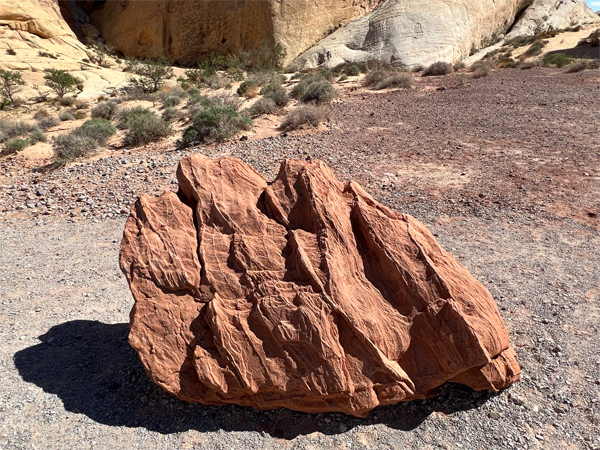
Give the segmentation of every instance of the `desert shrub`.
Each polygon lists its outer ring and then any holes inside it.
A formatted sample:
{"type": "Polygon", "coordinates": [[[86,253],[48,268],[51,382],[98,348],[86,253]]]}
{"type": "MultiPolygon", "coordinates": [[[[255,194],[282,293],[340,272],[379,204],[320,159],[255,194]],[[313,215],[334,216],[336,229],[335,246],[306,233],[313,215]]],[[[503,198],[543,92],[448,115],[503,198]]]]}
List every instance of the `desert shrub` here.
{"type": "Polygon", "coordinates": [[[247,80],[242,82],[237,90],[238,95],[247,98],[251,98],[255,97],[259,94],[260,90],[260,86],[256,82],[252,80],[247,80]]]}
{"type": "Polygon", "coordinates": [[[528,49],[524,53],[519,56],[519,59],[522,61],[530,57],[536,56],[540,55],[543,51],[543,47],[545,47],[546,43],[546,42],[541,40],[537,40],[532,43],[528,49]]]}
{"type": "Polygon", "coordinates": [[[81,110],[77,110],[74,114],[76,120],[80,120],[86,118],[87,114],[85,111],[81,110]]]}
{"type": "Polygon", "coordinates": [[[189,97],[196,95],[200,95],[200,89],[196,88],[197,87],[193,87],[189,89],[188,89],[187,93],[189,97]]]}
{"type": "Polygon", "coordinates": [[[127,68],[132,73],[139,77],[130,79],[129,84],[130,88],[147,93],[152,93],[157,92],[167,79],[173,75],[172,62],[163,58],[151,59],[147,58],[139,61],[129,60],[127,68]]]}
{"type": "Polygon", "coordinates": [[[559,68],[565,67],[573,62],[573,59],[566,54],[562,52],[557,52],[559,53],[554,53],[546,54],[543,59],[543,63],[547,66],[550,65],[554,65],[559,68]]]}
{"type": "Polygon", "coordinates": [[[263,85],[261,88],[260,93],[261,95],[265,95],[278,90],[282,87],[281,83],[277,82],[271,82],[271,83],[263,85]]]}
{"type": "Polygon", "coordinates": [[[67,93],[75,91],[82,82],[83,81],[73,76],[64,70],[49,69],[44,77],[45,84],[56,93],[59,98],[64,97],[67,93]]]}
{"type": "Polygon", "coordinates": [[[26,84],[22,77],[21,72],[17,71],[12,71],[8,70],[0,69],[0,93],[7,98],[14,105],[17,101],[16,94],[22,90],[22,86],[26,84]]]}
{"type": "Polygon", "coordinates": [[[497,62],[497,67],[502,68],[514,68],[517,66],[517,62],[510,57],[502,56],[497,62]]]}
{"type": "Polygon", "coordinates": [[[329,107],[325,106],[320,106],[309,105],[305,106],[302,106],[291,111],[285,118],[280,126],[280,130],[285,131],[290,131],[305,126],[317,127],[325,120],[329,119],[331,114],[329,107]]]}
{"type": "Polygon", "coordinates": [[[266,93],[265,93],[264,97],[270,99],[279,107],[285,107],[291,100],[287,93],[286,89],[280,85],[276,90],[270,90],[266,93]]]}
{"type": "Polygon", "coordinates": [[[35,129],[37,130],[34,130],[30,133],[28,138],[31,145],[33,145],[38,142],[46,142],[47,140],[46,136],[39,129],[35,129]]]}
{"type": "Polygon", "coordinates": [[[54,163],[54,167],[59,167],[77,159],[85,156],[97,148],[98,143],[91,138],[84,135],[75,134],[73,133],[60,135],[53,138],[54,163]]]}
{"type": "Polygon", "coordinates": [[[380,83],[385,79],[392,76],[393,72],[378,69],[369,72],[366,76],[364,80],[365,86],[374,86],[380,83]]]}
{"type": "Polygon", "coordinates": [[[92,118],[101,118],[109,120],[115,116],[118,106],[116,102],[108,100],[110,101],[99,102],[91,111],[92,118]]]}
{"type": "Polygon", "coordinates": [[[205,82],[210,89],[217,90],[231,87],[231,83],[229,79],[219,74],[215,74],[205,78],[205,82]]]}
{"type": "Polygon", "coordinates": [[[167,108],[175,107],[181,103],[181,98],[177,96],[170,96],[163,100],[163,106],[167,108]]]}
{"type": "Polygon", "coordinates": [[[226,68],[220,70],[227,70],[232,68],[240,70],[246,70],[250,72],[262,72],[282,69],[281,68],[286,56],[286,49],[280,44],[272,44],[264,42],[260,47],[247,50],[240,51],[236,54],[229,57],[226,63],[226,68]]]}
{"type": "Polygon", "coordinates": [[[125,145],[134,146],[144,145],[149,143],[154,142],[171,135],[173,131],[170,123],[160,118],[152,111],[139,107],[127,111],[122,115],[120,127],[127,129],[124,139],[125,145]]]}
{"type": "Polygon", "coordinates": [[[472,73],[471,77],[475,79],[484,77],[489,75],[495,66],[494,62],[481,60],[472,64],[469,69],[472,73]]]}
{"type": "Polygon", "coordinates": [[[422,74],[423,77],[432,76],[442,76],[450,74],[454,72],[454,69],[452,65],[443,61],[439,61],[432,64],[425,69],[422,74]]]}
{"type": "Polygon", "coordinates": [[[59,114],[59,119],[62,121],[71,121],[75,120],[75,116],[70,112],[66,111],[68,112],[63,112],[59,114]]]}
{"type": "Polygon", "coordinates": [[[38,56],[45,57],[53,59],[58,59],[58,56],[55,55],[51,53],[44,51],[40,51],[42,50],[38,51],[38,56]]]}
{"type": "Polygon", "coordinates": [[[275,102],[269,98],[263,97],[256,102],[250,109],[250,116],[255,117],[262,115],[270,114],[274,113],[277,109],[275,102]]]}
{"type": "Polygon", "coordinates": [[[235,106],[226,106],[212,105],[196,113],[193,119],[193,125],[189,127],[184,131],[181,142],[181,145],[185,147],[197,142],[218,141],[223,141],[233,136],[239,131],[243,129],[248,129],[252,122],[250,118],[241,113],[235,106]]]}
{"type": "Polygon", "coordinates": [[[523,70],[531,69],[536,67],[540,67],[541,65],[542,64],[538,61],[531,61],[529,62],[518,62],[517,64],[517,68],[523,70]]]}
{"type": "Polygon", "coordinates": [[[167,108],[165,108],[162,113],[161,117],[163,121],[169,121],[169,122],[173,120],[178,117],[178,112],[177,108],[171,107],[167,108]]]}
{"type": "Polygon", "coordinates": [[[454,71],[458,71],[464,69],[466,67],[464,62],[460,61],[461,62],[458,62],[453,65],[454,71]]]}
{"type": "Polygon", "coordinates": [[[413,84],[413,80],[412,76],[405,74],[398,74],[396,75],[392,75],[385,78],[381,81],[375,85],[373,89],[378,90],[390,88],[396,88],[407,89],[411,88],[413,84]]]}
{"type": "Polygon", "coordinates": [[[310,84],[314,82],[312,78],[304,78],[299,81],[296,85],[294,85],[291,91],[291,97],[298,99],[304,94],[310,85],[310,84]]]}
{"type": "Polygon", "coordinates": [[[232,94],[228,92],[222,92],[216,94],[209,98],[211,105],[226,106],[232,106],[238,109],[244,101],[236,95],[232,94]]]}
{"type": "Polygon", "coordinates": [[[36,126],[26,122],[20,121],[14,121],[4,120],[0,119],[0,143],[6,142],[8,140],[16,137],[25,135],[36,130],[37,128],[36,126]]]}
{"type": "Polygon", "coordinates": [[[73,106],[78,110],[86,109],[89,108],[89,103],[85,101],[78,99],[76,99],[74,104],[73,106]]]}
{"type": "Polygon", "coordinates": [[[72,97],[67,97],[65,96],[58,99],[58,103],[62,106],[69,107],[74,107],[76,103],[76,99],[72,97]]]}
{"type": "Polygon", "coordinates": [[[361,68],[357,65],[355,64],[353,64],[345,68],[344,73],[345,75],[350,76],[358,76],[362,72],[361,68]]]}
{"type": "Polygon", "coordinates": [[[37,126],[41,129],[43,130],[47,130],[57,125],[61,122],[58,116],[48,116],[46,117],[41,117],[36,119],[37,126]]]}
{"type": "Polygon", "coordinates": [[[600,67],[600,61],[596,60],[581,60],[579,61],[567,66],[564,71],[566,73],[574,73],[579,72],[584,70],[599,69],[600,67]]]}
{"type": "Polygon", "coordinates": [[[47,108],[42,106],[37,109],[33,116],[35,118],[33,119],[38,119],[51,116],[50,115],[50,113],[47,108]]]}
{"type": "Polygon", "coordinates": [[[72,134],[89,138],[96,142],[99,145],[104,145],[112,135],[116,134],[116,130],[109,120],[98,118],[94,118],[85,122],[78,128],[72,131],[72,134]]]}
{"type": "Polygon", "coordinates": [[[303,103],[314,103],[318,105],[331,102],[337,95],[336,91],[332,84],[327,81],[316,81],[309,84],[305,92],[301,95],[300,100],[303,103]]]}
{"type": "Polygon", "coordinates": [[[14,138],[5,142],[5,150],[3,153],[4,155],[9,154],[13,154],[18,152],[22,150],[29,145],[29,141],[25,139],[19,138],[14,138]]]}
{"type": "Polygon", "coordinates": [[[317,77],[321,78],[324,80],[331,82],[336,79],[336,74],[330,70],[328,69],[322,69],[317,73],[317,77]]]}
{"type": "Polygon", "coordinates": [[[414,66],[411,70],[411,72],[415,73],[422,72],[425,68],[424,66],[419,64],[419,65],[414,66]]]}

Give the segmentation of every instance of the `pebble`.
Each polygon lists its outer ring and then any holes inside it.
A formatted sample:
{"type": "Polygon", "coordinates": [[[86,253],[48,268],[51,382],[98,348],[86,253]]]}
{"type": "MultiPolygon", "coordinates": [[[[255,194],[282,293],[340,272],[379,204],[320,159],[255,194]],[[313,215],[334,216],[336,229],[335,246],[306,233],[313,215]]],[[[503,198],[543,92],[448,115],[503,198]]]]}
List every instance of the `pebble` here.
{"type": "Polygon", "coordinates": [[[489,416],[491,419],[498,420],[502,417],[500,413],[497,411],[491,411],[489,414],[489,416]]]}

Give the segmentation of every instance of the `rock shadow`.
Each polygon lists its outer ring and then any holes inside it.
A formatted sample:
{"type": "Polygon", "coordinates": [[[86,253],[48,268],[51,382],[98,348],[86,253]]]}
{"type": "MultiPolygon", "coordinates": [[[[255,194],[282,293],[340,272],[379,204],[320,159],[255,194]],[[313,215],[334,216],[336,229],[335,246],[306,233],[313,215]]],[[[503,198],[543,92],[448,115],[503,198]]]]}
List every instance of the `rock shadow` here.
{"type": "Polygon", "coordinates": [[[222,430],[229,431],[252,431],[263,432],[278,438],[290,439],[318,431],[328,435],[340,433],[359,425],[382,423],[393,428],[406,431],[416,428],[434,411],[449,413],[478,407],[494,394],[477,393],[461,385],[445,385],[439,388],[437,398],[377,408],[364,420],[338,413],[310,414],[283,409],[268,411],[261,411],[239,406],[209,406],[185,402],[169,394],[151,382],[135,352],[127,342],[129,324],[105,324],[100,322],[79,320],[67,322],[53,327],[39,338],[43,342],[14,354],[14,362],[22,378],[42,388],[45,392],[56,395],[61,399],[67,411],[84,414],[96,422],[112,426],[143,427],[149,430],[169,434],[193,429],[202,432],[222,430]]]}

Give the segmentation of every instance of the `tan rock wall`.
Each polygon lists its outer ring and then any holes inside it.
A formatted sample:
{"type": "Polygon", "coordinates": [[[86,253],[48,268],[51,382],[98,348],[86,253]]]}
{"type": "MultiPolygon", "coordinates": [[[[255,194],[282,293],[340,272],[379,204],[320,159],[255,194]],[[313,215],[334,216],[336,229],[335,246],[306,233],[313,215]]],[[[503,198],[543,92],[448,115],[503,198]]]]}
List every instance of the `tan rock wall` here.
{"type": "Polygon", "coordinates": [[[240,49],[255,48],[265,42],[279,42],[285,46],[290,59],[311,46],[346,22],[367,13],[380,0],[204,0],[198,1],[176,0],[142,1],[127,0],[109,2],[91,13],[92,23],[99,29],[105,39],[125,53],[137,57],[165,55],[183,64],[193,64],[210,52],[234,52],[240,49]]]}

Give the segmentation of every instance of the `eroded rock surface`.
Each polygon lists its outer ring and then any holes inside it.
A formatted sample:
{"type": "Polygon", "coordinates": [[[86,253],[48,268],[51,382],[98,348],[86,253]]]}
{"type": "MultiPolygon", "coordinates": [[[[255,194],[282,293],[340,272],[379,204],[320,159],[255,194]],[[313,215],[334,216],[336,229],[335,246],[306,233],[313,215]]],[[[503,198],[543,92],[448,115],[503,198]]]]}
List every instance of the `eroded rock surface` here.
{"type": "Polygon", "coordinates": [[[342,184],[322,162],[284,161],[275,182],[267,183],[256,171],[236,158],[224,157],[213,159],[194,154],[181,160],[178,170],[179,195],[169,192],[156,199],[143,195],[133,207],[125,228],[120,262],[136,302],[131,314],[130,344],[135,348],[152,380],[181,399],[211,404],[237,404],[266,409],[283,407],[306,412],[338,411],[362,417],[378,405],[432,397],[434,388],[448,381],[462,383],[477,390],[500,390],[519,380],[520,370],[499,312],[489,292],[451,255],[443,250],[420,221],[377,204],[356,182],[342,184]]]}

